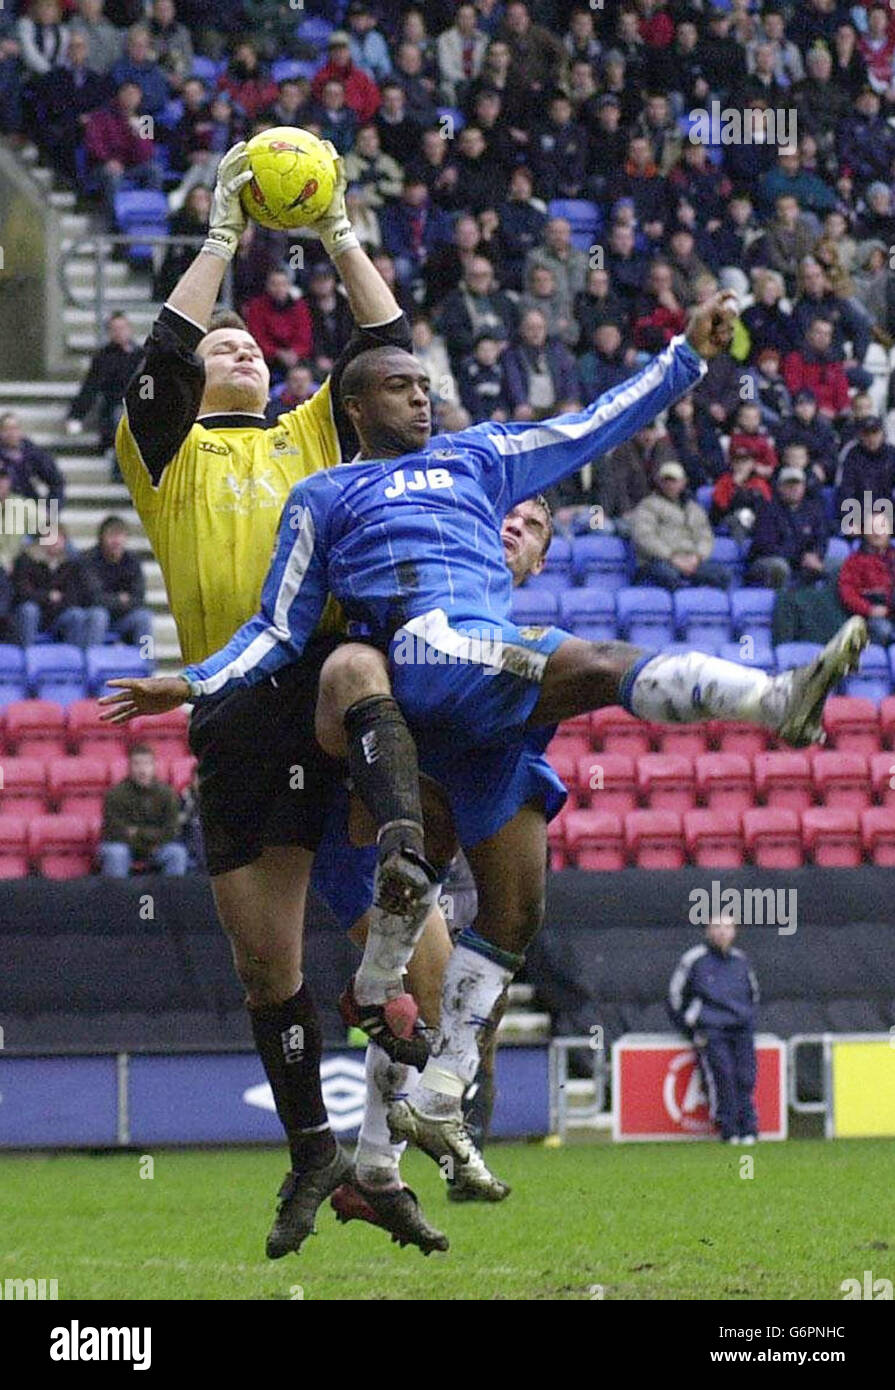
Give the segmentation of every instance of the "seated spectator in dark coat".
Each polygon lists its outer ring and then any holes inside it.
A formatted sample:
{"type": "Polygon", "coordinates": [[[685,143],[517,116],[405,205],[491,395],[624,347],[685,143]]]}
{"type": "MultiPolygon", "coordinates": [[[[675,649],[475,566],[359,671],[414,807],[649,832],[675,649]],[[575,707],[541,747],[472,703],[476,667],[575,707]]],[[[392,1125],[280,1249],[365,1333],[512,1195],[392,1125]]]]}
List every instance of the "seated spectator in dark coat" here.
{"type": "Polygon", "coordinates": [[[650,236],[650,226],[658,229],[654,239],[661,238],[670,219],[672,201],[667,180],[660,175],[652,157],[650,143],[644,136],[634,135],[629,139],[627,157],[623,170],[610,181],[607,190],[608,200],[613,203],[620,199],[632,199],[638,222],[650,236]]]}
{"type": "Polygon", "coordinates": [[[820,574],[813,582],[792,584],[778,591],[772,614],[771,637],[774,645],[797,641],[818,643],[824,645],[833,637],[848,616],[838,597],[836,584],[828,574],[820,574]]]}
{"type": "Polygon", "coordinates": [[[895,133],[880,110],[880,95],[868,83],[858,93],[852,112],[844,117],[836,132],[836,146],[840,162],[848,167],[861,187],[876,180],[886,180],[890,175],[895,152],[895,133]]]}
{"type": "MultiPolygon", "coordinates": [[[[725,171],[709,162],[707,146],[699,142],[684,141],[679,160],[669,174],[669,183],[672,195],[677,198],[683,197],[694,206],[700,223],[707,226],[709,232],[720,233],[727,208],[725,201],[730,192],[730,183],[725,171]]],[[[746,247],[738,236],[736,248],[737,254],[733,260],[723,260],[720,264],[740,264],[746,247]]]]}
{"type": "Polygon", "coordinates": [[[670,461],[659,465],[651,492],[635,508],[630,517],[631,532],[638,563],[635,583],[658,586],[672,590],[691,585],[708,585],[721,588],[729,587],[731,576],[724,567],[710,560],[715,539],[705,511],[696,501],[686,495],[687,479],[680,462],[670,461]]]}
{"type": "Polygon", "coordinates": [[[594,268],[588,272],[585,290],[574,298],[574,316],[581,329],[580,340],[582,344],[592,343],[594,330],[602,323],[615,323],[624,331],[628,331],[629,305],[611,286],[608,270],[594,268]]]}
{"type": "MultiPolygon", "coordinates": [[[[172,216],[169,222],[169,235],[203,237],[207,229],[212,200],[212,190],[204,185],[197,185],[191,189],[182,208],[172,216]]],[[[201,241],[197,244],[176,244],[169,247],[153,284],[155,298],[164,302],[196,256],[201,241]]]]}
{"type": "Polygon", "coordinates": [[[472,424],[491,419],[503,421],[509,418],[511,408],[506,381],[506,374],[501,359],[502,341],[490,329],[483,329],[478,334],[472,354],[462,359],[458,373],[458,386],[461,403],[468,413],[472,424]]]}
{"type": "Polygon", "coordinates": [[[503,164],[490,154],[481,130],[469,124],[458,135],[456,145],[456,153],[452,162],[457,174],[454,190],[458,204],[476,214],[487,208],[493,207],[503,196],[506,185],[506,173],[503,164]]]}
{"type": "Polygon", "coordinates": [[[104,451],[112,447],[116,427],[121,414],[124,391],[135,369],[142,349],[134,340],[132,325],[124,313],[118,312],[110,316],[107,325],[109,341],[94,353],[86,376],[77,395],[72,402],[66,422],[66,432],[75,436],[83,431],[83,423],[95,409],[97,413],[100,435],[100,446],[104,451]]]}
{"type": "Polygon", "coordinates": [[[610,230],[606,266],[612,287],[624,300],[630,311],[644,290],[648,266],[647,258],[636,249],[636,235],[633,227],[627,223],[616,221],[610,230]]]}
{"type": "Polygon", "coordinates": [[[688,395],[675,402],[667,416],[667,429],[673,452],[673,457],[683,465],[687,474],[689,488],[695,489],[714,480],[724,471],[726,464],[717,429],[704,415],[696,411],[692,397],[688,395]]]}
{"type": "Polygon", "coordinates": [[[300,359],[310,359],[313,349],[313,329],[308,301],[295,296],[288,273],[281,267],[268,272],[264,293],[248,301],[244,306],[243,312],[247,327],[261,349],[269,368],[280,377],[300,359]]]}
{"type": "Polygon", "coordinates": [[[116,88],[127,82],[136,82],[141,92],[140,110],[154,117],[161,113],[169,97],[169,85],[164,72],[153,56],[149,31],[145,25],[137,23],[131,26],[127,34],[125,45],[125,53],[112,68],[110,76],[116,88]]]}
{"type": "MultiPolygon", "coordinates": [[[[444,139],[440,128],[436,126],[422,131],[418,150],[403,171],[403,181],[411,180],[425,184],[433,203],[448,211],[454,211],[459,207],[456,194],[457,170],[450,158],[449,142],[444,139]]],[[[400,170],[401,166],[394,161],[395,167],[400,170]]],[[[381,156],[390,160],[392,156],[381,156]]]]}
{"type": "Polygon", "coordinates": [[[131,184],[143,188],[160,190],[162,186],[162,170],[156,158],[154,141],[143,133],[143,123],[139,118],[141,95],[139,85],[127,80],[118,89],[114,101],[90,113],[85,130],[85,143],[92,171],[97,177],[102,188],[110,224],[115,225],[115,196],[125,176],[131,184]]]}
{"type": "Polygon", "coordinates": [[[806,496],[806,477],[800,470],[786,466],[778,472],[776,496],[761,510],[756,523],[748,557],[747,583],[768,587],[779,588],[791,578],[810,583],[823,573],[823,564],[829,537],[828,525],[821,502],[806,496]]]}
{"type": "Polygon", "coordinates": [[[626,347],[618,324],[606,321],[593,330],[592,347],[577,359],[582,401],[586,404],[591,402],[606,391],[629,378],[636,370],[630,349],[626,347]]]}
{"type": "Polygon", "coordinates": [[[475,255],[471,259],[460,285],[444,298],[438,318],[439,331],[445,339],[453,364],[470,354],[480,334],[486,330],[504,345],[514,335],[517,319],[516,307],[506,294],[496,287],[491,263],[482,256],[475,255]]]}
{"type": "Polygon", "coordinates": [[[286,77],[279,81],[277,99],[263,114],[264,119],[271,121],[276,126],[285,125],[304,126],[310,121],[313,107],[309,80],[304,77],[286,77]]]}
{"type": "Polygon", "coordinates": [[[127,546],[129,532],[127,524],[122,518],[112,515],[103,519],[98,531],[98,544],[83,555],[84,566],[93,576],[98,592],[98,600],[108,611],[111,630],[121,641],[140,646],[143,653],[145,639],[151,637],[152,625],[151,614],[145,606],[145,581],[140,560],[127,546]]]}
{"type": "Polygon", "coordinates": [[[81,647],[100,645],[105,640],[110,615],[102,604],[98,584],[82,558],[69,547],[65,530],[60,524],[56,530],[29,544],[17,557],[12,576],[17,622],[21,644],[26,647],[32,645],[40,631],[56,639],[81,647]]]}
{"type": "Polygon", "coordinates": [[[383,85],[381,94],[382,100],[376,119],[382,149],[406,169],[418,151],[421,126],[408,109],[405,94],[400,84],[390,81],[383,85]]]}
{"type": "Polygon", "coordinates": [[[761,424],[773,434],[777,426],[792,414],[792,398],[781,376],[781,355],[776,347],[766,346],[760,350],[756,357],[755,364],[749,371],[760,412],[761,424]]]}
{"type": "Polygon", "coordinates": [[[515,420],[541,419],[578,407],[578,380],[575,361],[568,349],[556,340],[548,341],[546,320],[539,310],[529,310],[522,316],[516,341],[505,353],[503,361],[506,376],[507,392],[515,420]]]}
{"type": "MultiPolygon", "coordinates": [[[[706,260],[713,269],[718,270],[727,266],[749,267],[752,263],[752,250],[762,236],[762,228],[755,213],[751,197],[747,192],[740,190],[731,197],[719,226],[712,231],[703,245],[706,260]]],[[[702,145],[686,147],[700,149],[702,145]]]]}
{"type": "Polygon", "coordinates": [[[784,381],[793,396],[805,386],[813,392],[820,413],[832,420],[847,412],[850,403],[849,384],[844,367],[836,358],[833,348],[833,326],[829,319],[818,317],[811,321],[803,346],[787,355],[784,364],[784,381]]]}
{"type": "Polygon", "coordinates": [[[777,196],[775,204],[775,214],[764,234],[750,249],[750,258],[753,264],[776,271],[783,277],[787,293],[791,294],[795,291],[798,266],[803,258],[812,253],[816,238],[814,231],[802,216],[796,198],[790,193],[782,193],[777,196]]]}
{"type": "Polygon", "coordinates": [[[892,543],[892,526],[890,516],[879,510],[867,519],[869,523],[862,538],[860,548],[849,555],[840,568],[838,578],[838,595],[848,614],[859,614],[867,620],[871,641],[888,647],[895,639],[895,548],[892,543]]]}
{"type": "Polygon", "coordinates": [[[140,744],[132,747],[129,754],[127,778],[106,791],[99,857],[103,877],[126,878],[134,865],[157,870],[166,876],[183,876],[187,868],[187,848],[178,837],[180,832],[180,801],[173,788],[156,777],[155,754],[149,746],[140,744]]]}
{"type": "Polygon", "coordinates": [[[771,483],[756,467],[757,461],[746,445],[735,446],[731,441],[729,469],[720,476],[714,486],[710,511],[710,520],[713,527],[726,525],[731,536],[741,543],[751,538],[761,507],[772,499],[771,483]]]}
{"type": "Polygon", "coordinates": [[[785,296],[784,278],[778,273],[764,267],[754,270],[753,277],[755,297],[753,303],[744,309],[740,317],[750,336],[751,353],[755,356],[767,347],[774,347],[783,358],[795,348],[797,340],[793,326],[791,314],[780,307],[780,300],[785,296]]]}
{"type": "Polygon", "coordinates": [[[871,339],[871,321],[866,312],[857,308],[854,302],[834,292],[823,266],[814,256],[803,259],[799,271],[800,293],[793,306],[792,320],[798,343],[805,339],[812,321],[818,317],[826,318],[833,327],[831,350],[833,356],[845,367],[850,384],[866,389],[871,380],[870,375],[860,368],[871,339]],[[846,343],[850,344],[851,350],[850,356],[846,357],[846,343]]]}
{"type": "Polygon", "coordinates": [[[426,184],[417,178],[406,180],[401,200],[384,208],[380,214],[380,223],[383,247],[394,258],[397,277],[400,283],[417,280],[429,255],[440,247],[449,245],[453,229],[447,212],[432,203],[426,184]]]}
{"type": "Polygon", "coordinates": [[[77,178],[76,151],[83,138],[87,115],[110,101],[116,89],[109,78],[91,70],[88,65],[88,41],[82,33],[71,33],[64,61],[48,73],[34,80],[31,87],[33,108],[36,116],[34,135],[43,156],[66,179],[73,184],[77,178]]]}
{"type": "Polygon", "coordinates": [[[881,181],[875,181],[869,185],[865,193],[864,206],[856,222],[854,234],[859,241],[880,240],[890,247],[895,241],[895,214],[892,203],[892,192],[888,185],[881,181]]]}
{"type": "Polygon", "coordinates": [[[710,360],[707,371],[694,390],[693,395],[697,410],[709,421],[720,427],[726,427],[741,403],[740,389],[742,382],[742,367],[728,352],[722,352],[710,360]]]}
{"type": "MultiPolygon", "coordinates": [[[[278,88],[261,65],[254,45],[251,40],[242,40],[237,44],[226,70],[217,81],[218,90],[224,90],[250,121],[254,121],[278,99],[278,88]]],[[[313,96],[318,98],[324,84],[319,81],[321,74],[317,73],[314,80],[313,96]]]]}
{"type": "Polygon", "coordinates": [[[601,204],[607,201],[610,182],[618,176],[623,168],[627,155],[627,135],[622,126],[622,107],[619,97],[615,93],[605,92],[596,99],[596,121],[586,123],[590,141],[586,195],[601,204]]]}
{"type": "Polygon", "coordinates": [[[309,276],[306,302],[310,317],[312,341],[311,359],[315,373],[321,380],[331,371],[336,359],[350,339],[354,324],[347,298],[339,289],[335,271],[327,260],[313,267],[309,276]]]}
{"type": "Polygon", "coordinates": [[[858,435],[843,451],[839,466],[837,484],[837,510],[842,519],[843,534],[854,537],[863,534],[865,511],[881,500],[891,504],[895,482],[895,448],[887,443],[882,423],[878,416],[869,416],[862,421],[858,435]],[[860,514],[861,524],[855,525],[853,519],[860,514]]]}
{"type": "Polygon", "coordinates": [[[436,120],[438,113],[434,98],[435,84],[431,77],[427,76],[423,55],[419,47],[413,42],[402,42],[397,47],[394,70],[389,80],[400,85],[404,93],[408,115],[421,126],[436,120]]]}
{"type": "Polygon", "coordinates": [[[839,446],[836,432],[830,422],[818,412],[816,397],[810,389],[802,388],[793,395],[793,414],[784,418],[774,427],[774,438],[779,451],[784,451],[788,445],[798,443],[806,445],[812,469],[820,476],[818,469],[822,470],[826,482],[832,482],[835,471],[839,446]]]}
{"type": "Polygon", "coordinates": [[[520,293],[523,288],[524,264],[529,251],[540,242],[547,219],[546,213],[532,202],[533,176],[526,166],[517,166],[512,172],[505,200],[498,206],[505,286],[520,293]]]}
{"type": "Polygon", "coordinates": [[[564,92],[555,91],[550,97],[545,120],[533,129],[530,146],[530,159],[539,196],[547,200],[562,198],[578,198],[584,196],[587,167],[588,141],[585,131],[574,119],[571,100],[564,92]]]}
{"type": "Polygon", "coordinates": [[[353,148],[357,127],[357,118],[355,113],[347,103],[345,91],[342,83],[335,79],[331,79],[324,85],[319,101],[312,109],[313,124],[319,128],[320,137],[334,145],[340,155],[345,155],[353,148]]]}
{"type": "Polygon", "coordinates": [[[52,455],[46,450],[36,445],[24,434],[19,417],[13,412],[5,412],[0,418],[0,465],[9,473],[12,494],[35,500],[45,497],[60,506],[64,499],[64,479],[52,455]]]}

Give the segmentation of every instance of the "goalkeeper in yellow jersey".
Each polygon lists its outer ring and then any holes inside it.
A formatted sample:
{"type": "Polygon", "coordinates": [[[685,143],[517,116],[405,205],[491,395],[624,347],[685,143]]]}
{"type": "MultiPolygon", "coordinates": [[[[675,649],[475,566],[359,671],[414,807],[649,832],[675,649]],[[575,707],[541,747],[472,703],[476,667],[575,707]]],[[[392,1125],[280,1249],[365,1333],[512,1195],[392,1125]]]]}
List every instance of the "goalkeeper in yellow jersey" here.
{"type": "MultiPolygon", "coordinates": [[[[339,399],[338,383],[348,362],[371,345],[411,346],[409,327],[388,287],[359,246],[345,212],[343,176],[327,212],[314,228],[341,277],[357,327],[332,374],[311,399],[267,424],[269,374],[261,350],[236,313],[212,315],[223,279],[245,224],[238,191],[250,177],[244,144],[238,144],[220,162],[206,242],[161,309],[125,395],[125,410],[115,438],[119,463],[163,574],[185,662],[199,662],[227,642],[257,608],[282,509],[291,487],[302,478],[352,456],[357,446],[339,399]]],[[[333,791],[345,774],[341,765],[324,755],[313,738],[319,667],[339,639],[338,610],[328,614],[305,659],[258,689],[232,697],[192,717],[189,740],[199,763],[200,813],[215,902],[246,992],[252,1030],[290,1144],[291,1162],[266,1250],[273,1259],[297,1249],[313,1228],[317,1207],[338,1185],[356,1178],[351,1164],[330,1131],[320,1085],[321,1032],[313,1001],[302,977],[302,933],[307,886],[333,791]]],[[[382,1195],[377,1208],[391,1231],[425,1250],[446,1247],[446,1240],[426,1222],[412,1193],[402,1187],[382,1195]]],[[[443,922],[435,918],[410,975],[424,1013],[437,1017],[439,982],[449,946],[443,922]]],[[[385,1045],[400,1050],[402,1043],[388,1034],[385,1045]]]]}

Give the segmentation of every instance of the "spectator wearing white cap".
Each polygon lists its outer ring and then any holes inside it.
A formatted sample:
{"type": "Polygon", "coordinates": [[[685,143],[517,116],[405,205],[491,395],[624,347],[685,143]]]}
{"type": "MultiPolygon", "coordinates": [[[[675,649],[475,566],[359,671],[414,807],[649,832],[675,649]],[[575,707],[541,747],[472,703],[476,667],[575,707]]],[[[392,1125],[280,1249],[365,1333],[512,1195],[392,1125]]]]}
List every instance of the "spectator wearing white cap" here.
{"type": "Polygon", "coordinates": [[[653,490],[634,509],[630,517],[632,537],[638,562],[635,582],[675,590],[683,586],[701,585],[728,588],[731,577],[725,568],[709,559],[714,547],[714,536],[706,513],[698,503],[686,494],[687,480],[685,470],[678,461],[666,461],[657,469],[653,490]]]}

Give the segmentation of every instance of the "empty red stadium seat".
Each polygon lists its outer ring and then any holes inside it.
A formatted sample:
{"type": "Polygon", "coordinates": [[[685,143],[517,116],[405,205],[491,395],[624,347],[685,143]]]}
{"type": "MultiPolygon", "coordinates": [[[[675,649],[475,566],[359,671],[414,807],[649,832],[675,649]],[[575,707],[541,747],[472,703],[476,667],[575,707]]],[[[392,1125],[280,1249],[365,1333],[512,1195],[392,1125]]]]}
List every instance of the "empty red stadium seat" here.
{"type": "Polygon", "coordinates": [[[846,807],[859,811],[870,805],[872,797],[872,788],[867,757],[862,754],[831,750],[817,749],[811,760],[814,787],[820,801],[826,806],[846,807]]]}
{"type": "Polygon", "coordinates": [[[84,876],[90,872],[93,866],[96,831],[94,818],[83,815],[46,815],[33,818],[28,826],[30,857],[37,872],[47,878],[62,879],[84,876]]]}
{"type": "Polygon", "coordinates": [[[552,763],[554,750],[565,757],[573,757],[577,760],[592,752],[590,737],[584,738],[577,735],[562,738],[556,737],[549,744],[545,754],[552,763]]]}
{"type": "Polygon", "coordinates": [[[708,745],[708,729],[706,725],[693,724],[691,725],[661,725],[655,726],[658,748],[663,754],[684,756],[694,760],[706,752],[708,745]]]}
{"type": "Polygon", "coordinates": [[[189,755],[188,736],[188,714],[182,707],[160,716],[138,717],[125,726],[127,743],[129,747],[135,744],[145,744],[170,757],[189,755]]]}
{"type": "Polygon", "coordinates": [[[558,871],[564,869],[567,865],[564,831],[565,818],[568,813],[567,808],[563,807],[557,815],[549,822],[547,831],[550,865],[551,871],[558,871]]]}
{"type": "Polygon", "coordinates": [[[577,799],[577,771],[579,760],[579,755],[574,749],[567,751],[564,745],[573,740],[554,740],[547,750],[547,757],[550,763],[565,784],[572,796],[573,801],[577,799]]]}
{"type": "Polygon", "coordinates": [[[859,814],[862,839],[865,856],[878,866],[895,867],[895,806],[870,807],[859,814]]]}
{"type": "Polygon", "coordinates": [[[64,814],[93,815],[102,815],[104,794],[109,782],[109,764],[105,758],[86,755],[70,757],[52,761],[48,769],[48,785],[52,802],[56,810],[64,814]]]}
{"type": "Polygon", "coordinates": [[[796,811],[789,808],[766,806],[749,808],[742,813],[742,825],[747,853],[756,866],[763,868],[781,868],[786,869],[800,867],[803,862],[803,855],[800,818],[796,811]]]}
{"type": "Polygon", "coordinates": [[[67,709],[67,732],[68,746],[73,753],[84,755],[103,755],[110,749],[123,754],[126,750],[126,736],[124,727],[99,722],[101,711],[95,699],[75,700],[67,709]]]}
{"type": "Polygon", "coordinates": [[[65,754],[65,712],[62,706],[55,702],[33,699],[13,703],[8,706],[6,712],[6,738],[8,750],[17,754],[60,757],[65,754]]]}
{"type": "Polygon", "coordinates": [[[672,869],[681,867],[686,860],[681,816],[677,811],[644,809],[631,812],[625,817],[625,836],[629,855],[639,868],[672,869]]]}
{"type": "Polygon", "coordinates": [[[43,813],[48,809],[46,763],[44,757],[10,757],[4,759],[0,768],[0,814],[26,818],[43,813]]]}
{"type": "Polygon", "coordinates": [[[29,855],[28,822],[25,816],[0,813],[0,879],[22,878],[28,875],[30,862],[29,855]]]}
{"type": "Polygon", "coordinates": [[[816,865],[824,867],[856,867],[862,863],[862,851],[858,812],[847,807],[815,806],[807,809],[802,816],[802,829],[805,848],[816,865]]]}
{"type": "Polygon", "coordinates": [[[633,758],[626,754],[598,751],[592,751],[578,761],[577,782],[579,790],[579,805],[588,805],[594,810],[623,815],[636,808],[638,799],[635,763],[633,758]]]}
{"type": "Polygon", "coordinates": [[[591,714],[585,713],[566,720],[559,724],[554,738],[559,739],[573,738],[582,740],[586,743],[587,747],[591,747],[591,714]]]}
{"type": "Polygon", "coordinates": [[[185,756],[172,756],[168,765],[166,779],[178,794],[182,793],[190,784],[198,761],[190,754],[185,756]]]}
{"type": "Polygon", "coordinates": [[[880,748],[880,731],[877,707],[868,699],[852,696],[832,696],[825,702],[823,723],[830,743],[837,751],[862,753],[869,756],[880,748]]]}
{"type": "Polygon", "coordinates": [[[683,755],[645,754],[637,762],[638,787],[642,798],[653,810],[666,809],[682,813],[692,808],[696,798],[695,776],[692,761],[683,755]]]}
{"type": "Polygon", "coordinates": [[[580,869],[593,870],[615,870],[625,868],[625,843],[622,818],[616,814],[588,809],[568,812],[565,818],[565,838],[567,858],[580,869]]]}
{"type": "Polygon", "coordinates": [[[620,706],[613,706],[593,711],[591,715],[591,736],[595,747],[603,751],[627,754],[636,757],[649,751],[652,743],[652,725],[638,719],[620,706]]]}
{"type": "Polygon", "coordinates": [[[882,751],[870,757],[870,779],[875,798],[884,805],[895,805],[895,751],[882,751]]]}
{"type": "Polygon", "coordinates": [[[700,800],[708,807],[719,812],[740,812],[754,803],[755,795],[751,760],[743,755],[735,753],[715,753],[709,752],[697,758],[695,764],[697,788],[700,800]]]}
{"type": "Polygon", "coordinates": [[[760,726],[744,722],[731,721],[714,723],[711,727],[713,741],[721,752],[739,754],[752,760],[757,753],[767,749],[770,739],[769,731],[760,726]]]}
{"type": "Polygon", "coordinates": [[[698,808],[686,812],[684,816],[684,834],[688,855],[694,864],[708,868],[733,868],[742,866],[744,858],[744,847],[740,811],[698,808]]]}
{"type": "Polygon", "coordinates": [[[895,747],[895,695],[886,696],[881,702],[878,709],[881,742],[887,747],[895,747]]]}
{"type": "Polygon", "coordinates": [[[754,761],[755,784],[758,797],[770,806],[791,809],[800,812],[813,804],[813,792],[810,763],[804,753],[792,751],[770,751],[756,754],[754,761]]]}

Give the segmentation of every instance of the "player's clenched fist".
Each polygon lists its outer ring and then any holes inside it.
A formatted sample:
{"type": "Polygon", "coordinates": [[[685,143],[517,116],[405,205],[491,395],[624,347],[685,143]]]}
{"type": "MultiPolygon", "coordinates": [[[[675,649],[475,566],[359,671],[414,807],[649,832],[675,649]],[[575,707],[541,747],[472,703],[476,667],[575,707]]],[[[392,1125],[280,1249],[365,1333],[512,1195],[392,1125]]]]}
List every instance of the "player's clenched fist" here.
{"type": "Polygon", "coordinates": [[[141,715],[157,715],[166,713],[177,708],[190,698],[190,685],[183,677],[151,677],[147,678],[124,678],[109,680],[106,684],[119,688],[118,693],[101,697],[97,703],[106,707],[100,717],[102,721],[114,724],[123,724],[141,715]]]}
{"type": "Polygon", "coordinates": [[[686,334],[687,341],[694,350],[705,359],[711,359],[729,347],[733,337],[733,325],[737,312],[737,297],[730,291],[724,291],[717,294],[692,311],[686,334]]]}

